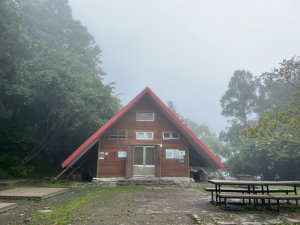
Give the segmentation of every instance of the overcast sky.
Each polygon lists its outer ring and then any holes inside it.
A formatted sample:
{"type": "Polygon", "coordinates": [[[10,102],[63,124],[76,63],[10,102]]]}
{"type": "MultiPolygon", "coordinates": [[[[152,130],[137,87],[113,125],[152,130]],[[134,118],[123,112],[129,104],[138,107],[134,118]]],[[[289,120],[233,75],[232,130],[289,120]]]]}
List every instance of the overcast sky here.
{"type": "Polygon", "coordinates": [[[122,93],[121,98],[122,104],[126,104],[148,85],[165,103],[169,100],[173,101],[179,113],[201,124],[206,123],[213,131],[218,132],[226,127],[226,119],[220,115],[221,109],[219,101],[227,89],[228,83],[234,71],[238,69],[244,69],[249,71],[254,75],[259,75],[263,72],[269,71],[285,58],[289,58],[295,55],[300,55],[300,1],[252,0],[246,1],[236,0],[202,1],[150,0],[146,1],[138,0],[69,0],[73,13],[74,18],[80,20],[82,24],[86,26],[102,50],[102,69],[106,72],[105,83],[116,82],[116,93],[122,93]]]}

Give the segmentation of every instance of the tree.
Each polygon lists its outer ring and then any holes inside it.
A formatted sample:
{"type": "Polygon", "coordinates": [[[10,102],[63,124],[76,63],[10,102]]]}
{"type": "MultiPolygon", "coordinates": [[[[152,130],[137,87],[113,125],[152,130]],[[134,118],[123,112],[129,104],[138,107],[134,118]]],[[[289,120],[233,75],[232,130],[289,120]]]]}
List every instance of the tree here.
{"type": "Polygon", "coordinates": [[[222,97],[220,101],[221,103],[222,110],[221,114],[227,117],[232,118],[232,122],[244,125],[245,126],[248,120],[255,112],[255,104],[257,99],[256,90],[257,81],[256,81],[251,73],[247,71],[243,70],[238,70],[234,72],[234,73],[228,85],[228,89],[222,97]]]}
{"type": "Polygon", "coordinates": [[[102,81],[104,74],[100,67],[100,61],[101,51],[86,28],[72,18],[71,10],[66,0],[50,0],[36,1],[32,0],[14,1],[5,0],[0,3],[1,14],[5,15],[5,19],[0,21],[1,40],[0,45],[0,80],[0,106],[1,110],[0,119],[0,168],[7,170],[12,175],[25,175],[27,168],[39,168],[48,167],[58,171],[60,162],[89,135],[93,132],[114,114],[120,106],[119,101],[114,94],[113,84],[104,85],[102,81]],[[18,168],[12,172],[13,167],[18,168]]]}
{"type": "MultiPolygon", "coordinates": [[[[275,69],[270,73],[265,73],[258,78],[255,78],[256,82],[256,86],[255,91],[256,95],[252,104],[255,117],[248,117],[245,122],[240,122],[240,117],[232,120],[231,126],[226,132],[222,132],[220,135],[227,144],[228,150],[225,155],[227,159],[226,166],[233,174],[240,173],[246,173],[261,177],[264,179],[299,179],[299,173],[300,155],[298,139],[299,137],[299,99],[295,93],[298,88],[299,76],[299,63],[295,62],[295,58],[288,60],[284,60],[279,69],[275,69]]],[[[232,114],[233,118],[237,115],[232,114]]]]}
{"type": "Polygon", "coordinates": [[[285,85],[290,87],[292,91],[289,92],[290,96],[290,100],[285,102],[285,104],[272,110],[266,112],[259,117],[258,122],[247,128],[245,134],[251,137],[255,137],[266,140],[276,140],[295,143],[300,145],[300,62],[299,57],[294,57],[289,60],[284,60],[280,64],[280,68],[275,69],[271,72],[264,73],[261,77],[266,84],[278,84],[285,85]]]}
{"type": "MultiPolygon", "coordinates": [[[[236,70],[230,80],[228,85],[228,89],[222,97],[220,101],[222,109],[221,114],[230,119],[231,126],[226,128],[226,130],[220,132],[219,138],[226,144],[226,146],[223,151],[223,155],[226,159],[230,159],[235,157],[235,155],[240,153],[242,146],[247,146],[242,144],[247,141],[242,135],[242,131],[249,122],[254,119],[257,113],[257,101],[258,99],[257,92],[259,85],[257,80],[250,72],[243,70],[236,70]]],[[[229,164],[229,161],[226,163],[229,164]]]]}
{"type": "Polygon", "coordinates": [[[259,177],[266,180],[273,179],[284,179],[288,180],[300,178],[299,173],[299,169],[300,155],[296,145],[294,144],[287,144],[284,142],[277,142],[279,141],[269,142],[261,141],[248,138],[250,139],[245,139],[241,142],[239,142],[239,152],[232,155],[226,162],[226,169],[230,171],[233,174],[239,174],[244,173],[259,177]]]}

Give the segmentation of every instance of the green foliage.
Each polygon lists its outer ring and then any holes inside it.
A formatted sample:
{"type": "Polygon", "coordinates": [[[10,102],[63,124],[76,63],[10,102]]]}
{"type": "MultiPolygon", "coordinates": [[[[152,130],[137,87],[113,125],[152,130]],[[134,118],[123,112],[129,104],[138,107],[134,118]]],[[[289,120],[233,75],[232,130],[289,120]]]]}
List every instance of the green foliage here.
{"type": "Polygon", "coordinates": [[[289,142],[296,143],[300,145],[300,107],[294,105],[286,108],[281,108],[264,114],[260,116],[258,122],[252,125],[249,125],[245,131],[245,135],[252,137],[256,137],[260,139],[268,141],[269,140],[276,140],[289,142]]]}
{"type": "Polygon", "coordinates": [[[119,107],[119,101],[114,95],[112,84],[104,85],[102,81],[104,74],[99,66],[101,51],[86,28],[72,18],[71,10],[66,0],[56,0],[36,1],[32,0],[14,1],[5,0],[0,2],[0,14],[4,16],[0,23],[0,145],[1,161],[4,157],[12,166],[0,164],[1,168],[7,170],[13,175],[25,176],[28,168],[33,167],[37,170],[42,167],[52,165],[54,170],[59,168],[59,163],[84,140],[116,112],[119,107]],[[13,167],[15,171],[10,171],[13,167]]]}
{"type": "Polygon", "coordinates": [[[175,113],[178,117],[193,133],[199,140],[204,143],[207,147],[219,157],[223,154],[224,150],[224,145],[219,140],[216,134],[212,132],[206,124],[199,124],[194,121],[187,118],[185,118],[176,111],[176,107],[174,105],[172,101],[168,101],[168,106],[171,110],[171,111],[175,113]]]}
{"type": "MultiPolygon", "coordinates": [[[[300,137],[300,116],[299,98],[296,92],[300,90],[299,80],[300,82],[300,64],[294,57],[290,60],[283,60],[279,69],[275,69],[269,73],[265,73],[253,82],[253,93],[248,101],[251,108],[246,110],[252,113],[253,117],[243,117],[244,121],[235,111],[240,111],[234,107],[241,104],[245,101],[244,95],[233,94],[233,96],[240,96],[234,99],[235,105],[230,105],[234,108],[230,111],[226,110],[227,106],[223,104],[223,115],[235,118],[232,122],[231,126],[225,131],[221,132],[220,136],[227,144],[227,149],[224,154],[227,159],[226,168],[234,174],[243,173],[251,174],[266,179],[299,179],[300,169],[298,165],[300,164],[300,153],[299,149],[300,137]]],[[[240,87],[232,87],[226,92],[221,101],[228,98],[227,93],[241,91],[249,77],[241,76],[246,81],[239,83],[240,87]]]]}
{"type": "Polygon", "coordinates": [[[300,179],[298,166],[300,161],[300,153],[295,145],[288,144],[284,142],[277,142],[279,141],[271,142],[259,141],[255,139],[249,139],[245,138],[238,143],[239,151],[231,155],[226,163],[226,168],[234,174],[240,174],[244,173],[249,174],[260,177],[263,179],[300,179]]]}
{"type": "Polygon", "coordinates": [[[188,128],[193,132],[196,137],[200,140],[215,154],[220,157],[223,155],[224,149],[224,144],[218,139],[217,135],[210,130],[207,124],[199,124],[194,121],[189,119],[185,119],[185,121],[184,121],[188,128]]]}
{"type": "Polygon", "coordinates": [[[293,89],[293,91],[291,94],[291,100],[286,102],[286,104],[271,111],[266,112],[259,117],[258,122],[250,126],[246,129],[245,134],[251,137],[256,137],[265,140],[276,140],[290,142],[300,144],[300,76],[300,58],[294,57],[289,60],[284,60],[280,64],[280,68],[276,69],[269,73],[264,73],[261,77],[267,84],[274,83],[279,83],[282,85],[287,85],[293,89]]]}
{"type": "Polygon", "coordinates": [[[290,59],[289,60],[285,59],[280,63],[280,67],[278,68],[273,69],[273,71],[269,72],[263,73],[261,77],[263,78],[266,83],[271,82],[275,82],[286,83],[299,90],[300,90],[300,58],[296,56],[295,56],[290,59]]]}

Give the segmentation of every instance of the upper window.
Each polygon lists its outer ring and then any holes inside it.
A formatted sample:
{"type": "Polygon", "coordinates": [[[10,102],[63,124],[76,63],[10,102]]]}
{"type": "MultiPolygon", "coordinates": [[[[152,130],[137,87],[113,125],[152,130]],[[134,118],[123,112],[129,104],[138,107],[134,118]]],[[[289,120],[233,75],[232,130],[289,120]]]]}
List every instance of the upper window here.
{"type": "Polygon", "coordinates": [[[154,112],[136,112],[136,121],[154,121],[154,112]]]}
{"type": "Polygon", "coordinates": [[[179,134],[176,132],[163,132],[163,139],[166,140],[179,139],[179,134]]]}
{"type": "Polygon", "coordinates": [[[108,139],[121,140],[126,140],[127,138],[127,130],[110,130],[109,133],[108,137],[110,138],[108,139]]]}
{"type": "Polygon", "coordinates": [[[139,140],[153,140],[153,132],[143,131],[137,131],[136,134],[136,139],[139,140]]]}

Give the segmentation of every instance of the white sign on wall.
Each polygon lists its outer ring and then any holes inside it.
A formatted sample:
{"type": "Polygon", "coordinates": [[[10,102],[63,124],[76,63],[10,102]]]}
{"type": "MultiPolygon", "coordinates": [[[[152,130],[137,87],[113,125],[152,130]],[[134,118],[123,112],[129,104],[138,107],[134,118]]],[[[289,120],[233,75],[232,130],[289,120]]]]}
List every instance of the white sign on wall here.
{"type": "Polygon", "coordinates": [[[173,159],[174,157],[174,153],[173,149],[166,149],[166,158],[169,159],[173,159]]]}
{"type": "Polygon", "coordinates": [[[99,159],[104,159],[104,152],[99,152],[99,159]]]}
{"type": "Polygon", "coordinates": [[[118,158],[126,158],[127,156],[127,152],[125,151],[118,151],[118,158]]]}
{"type": "Polygon", "coordinates": [[[180,156],[178,157],[182,159],[183,157],[184,159],[185,154],[185,150],[179,150],[178,155],[180,156]]]}
{"type": "Polygon", "coordinates": [[[173,149],[166,149],[166,158],[169,159],[183,159],[185,155],[185,150],[173,149]]]}

